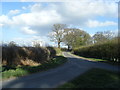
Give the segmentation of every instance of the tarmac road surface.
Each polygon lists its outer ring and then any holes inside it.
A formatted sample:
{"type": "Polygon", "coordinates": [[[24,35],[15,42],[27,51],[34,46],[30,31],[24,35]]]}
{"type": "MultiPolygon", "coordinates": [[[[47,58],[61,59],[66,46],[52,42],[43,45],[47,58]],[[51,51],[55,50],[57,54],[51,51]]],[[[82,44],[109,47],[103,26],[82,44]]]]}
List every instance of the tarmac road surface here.
{"type": "Polygon", "coordinates": [[[119,67],[110,65],[105,63],[95,62],[82,59],[79,58],[73,55],[68,52],[63,52],[63,55],[68,58],[68,61],[62,65],[56,68],[48,70],[48,71],[41,72],[33,74],[26,76],[20,77],[16,79],[11,79],[3,81],[2,82],[2,88],[55,88],[60,85],[65,83],[70,80],[71,80],[77,76],[80,76],[78,75],[82,74],[88,70],[92,68],[100,68],[109,70],[114,71],[120,71],[119,67]]]}

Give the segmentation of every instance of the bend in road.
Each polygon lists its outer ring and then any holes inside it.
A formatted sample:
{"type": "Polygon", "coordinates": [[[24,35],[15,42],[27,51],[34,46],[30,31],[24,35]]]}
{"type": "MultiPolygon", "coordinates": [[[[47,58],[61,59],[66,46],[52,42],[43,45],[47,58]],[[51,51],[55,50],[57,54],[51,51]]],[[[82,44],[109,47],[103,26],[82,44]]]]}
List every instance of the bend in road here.
{"type": "Polygon", "coordinates": [[[105,63],[96,62],[84,60],[76,57],[72,55],[67,52],[63,52],[63,55],[68,58],[68,61],[64,64],[56,68],[48,70],[48,71],[41,72],[22,77],[16,79],[8,80],[2,82],[2,87],[5,88],[54,88],[69,81],[83,73],[92,68],[99,68],[115,71],[119,71],[119,67],[110,65],[105,63]]]}

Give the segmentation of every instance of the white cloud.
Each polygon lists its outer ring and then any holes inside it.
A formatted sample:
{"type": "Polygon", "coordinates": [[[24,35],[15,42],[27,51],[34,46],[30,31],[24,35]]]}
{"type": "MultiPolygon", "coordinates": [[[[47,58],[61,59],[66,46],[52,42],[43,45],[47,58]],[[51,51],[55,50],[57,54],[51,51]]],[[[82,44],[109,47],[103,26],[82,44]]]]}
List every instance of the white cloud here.
{"type": "Polygon", "coordinates": [[[11,22],[12,22],[9,18],[9,17],[5,15],[1,15],[0,18],[0,24],[3,26],[10,26],[11,22]]]}
{"type": "Polygon", "coordinates": [[[37,32],[36,31],[31,29],[28,27],[22,27],[22,31],[27,34],[37,34],[37,32]]]}
{"type": "MultiPolygon", "coordinates": [[[[23,28],[27,26],[30,28],[26,28],[26,29],[24,32],[29,34],[37,32],[39,33],[43,32],[47,32],[46,33],[52,29],[52,27],[51,26],[56,23],[71,24],[75,25],[75,26],[79,25],[80,26],[84,25],[88,20],[89,19],[93,19],[97,16],[103,16],[112,17],[116,17],[117,13],[118,13],[117,8],[117,4],[113,2],[110,2],[108,3],[104,1],[97,0],[93,2],[90,1],[92,0],[85,0],[87,1],[82,0],[81,2],[75,1],[77,2],[71,2],[53,3],[47,3],[47,5],[43,5],[42,3],[35,3],[35,4],[24,7],[20,7],[23,9],[21,10],[30,9],[30,12],[28,13],[24,13],[8,18],[9,17],[4,15],[0,16],[0,24],[6,25],[11,27],[18,27],[23,29],[23,28]],[[35,32],[34,31],[35,29],[35,32]]],[[[111,21],[112,22],[107,21],[105,22],[89,21],[87,25],[90,27],[104,26],[115,25],[115,23],[111,21]],[[94,23],[95,23],[95,25],[91,24],[94,23]],[[99,24],[101,25],[98,25],[99,24]]],[[[13,13],[15,14],[19,11],[9,11],[13,13]]]]}
{"type": "Polygon", "coordinates": [[[38,12],[42,10],[42,5],[39,3],[37,3],[31,6],[30,7],[32,12],[38,12]]]}
{"type": "MultiPolygon", "coordinates": [[[[29,28],[33,29],[31,30],[36,30],[41,33],[42,31],[43,30],[47,32],[48,28],[48,27],[51,28],[50,26],[54,24],[55,23],[64,22],[61,20],[63,20],[61,16],[54,10],[43,10],[39,12],[33,12],[25,13],[15,16],[14,16],[10,19],[11,18],[7,18],[9,17],[4,15],[2,16],[0,16],[1,20],[0,21],[1,24],[7,25],[11,27],[17,27],[21,28],[22,27],[24,28],[25,26],[29,26],[29,28]]],[[[29,34],[33,33],[32,31],[31,33],[27,33],[29,34]]]]}
{"type": "Polygon", "coordinates": [[[4,26],[2,25],[4,24],[0,24],[0,27],[4,26]]]}
{"type": "Polygon", "coordinates": [[[86,17],[90,18],[88,17],[93,17],[97,15],[102,16],[108,16],[109,13],[109,16],[116,16],[118,12],[117,8],[118,6],[117,4],[112,2],[110,4],[110,2],[108,3],[104,1],[98,0],[97,0],[93,2],[90,0],[85,1],[87,2],[83,2],[77,1],[79,2],[75,1],[77,2],[67,2],[63,3],[61,8],[59,9],[63,8],[62,9],[64,13],[65,14],[69,14],[69,16],[85,17],[86,17]]]}
{"type": "Polygon", "coordinates": [[[28,9],[24,6],[21,8],[24,10],[28,9]]]}
{"type": "Polygon", "coordinates": [[[116,22],[110,21],[101,22],[94,20],[89,20],[86,24],[87,26],[92,28],[93,27],[98,27],[111,26],[116,26],[118,24],[116,22]]]}
{"type": "Polygon", "coordinates": [[[20,10],[10,10],[8,14],[13,15],[20,13],[20,10]]]}
{"type": "Polygon", "coordinates": [[[23,25],[36,26],[43,26],[51,24],[58,22],[62,22],[62,18],[61,17],[57,12],[53,10],[51,10],[47,11],[36,12],[32,13],[34,12],[21,14],[13,17],[12,18],[11,22],[12,21],[11,23],[14,25],[21,25],[19,26],[23,25]]]}

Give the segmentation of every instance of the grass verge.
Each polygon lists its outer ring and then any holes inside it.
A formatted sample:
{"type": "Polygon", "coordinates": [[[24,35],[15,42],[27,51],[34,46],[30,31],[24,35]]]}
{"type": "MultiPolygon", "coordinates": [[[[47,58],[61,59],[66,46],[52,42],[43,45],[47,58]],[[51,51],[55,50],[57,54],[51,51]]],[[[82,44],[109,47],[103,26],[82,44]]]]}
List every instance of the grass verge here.
{"type": "Polygon", "coordinates": [[[71,54],[82,59],[84,59],[92,61],[108,61],[106,60],[93,58],[88,58],[84,57],[71,53],[69,54],[71,54]]]}
{"type": "Polygon", "coordinates": [[[94,61],[106,63],[113,65],[120,65],[120,63],[115,62],[102,59],[90,58],[84,57],[71,53],[69,54],[73,55],[74,55],[74,56],[85,60],[94,61]]]}
{"type": "Polygon", "coordinates": [[[120,84],[119,86],[120,80],[120,75],[119,77],[118,73],[105,70],[101,69],[93,68],[95,69],[92,69],[85,73],[79,76],[73,80],[69,81],[69,82],[64,84],[64,85],[59,86],[58,88],[120,88],[120,84]]]}
{"type": "Polygon", "coordinates": [[[34,73],[42,71],[46,71],[47,70],[58,66],[61,65],[67,61],[67,58],[66,58],[62,56],[58,56],[52,59],[52,60],[37,66],[27,66],[15,67],[11,67],[7,68],[9,67],[4,67],[2,68],[2,72],[1,71],[0,73],[2,73],[2,79],[1,77],[0,79],[3,80],[14,77],[18,77],[31,74],[32,73],[34,73]]]}

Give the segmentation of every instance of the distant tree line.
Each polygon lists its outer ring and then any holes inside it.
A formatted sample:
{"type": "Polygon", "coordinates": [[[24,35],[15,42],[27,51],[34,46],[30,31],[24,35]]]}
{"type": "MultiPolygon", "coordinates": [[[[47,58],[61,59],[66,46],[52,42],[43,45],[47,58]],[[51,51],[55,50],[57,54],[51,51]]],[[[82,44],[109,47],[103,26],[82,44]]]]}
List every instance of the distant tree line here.
{"type": "Polygon", "coordinates": [[[49,36],[51,39],[51,41],[56,42],[57,42],[58,46],[59,49],[60,47],[61,42],[62,42],[66,45],[68,46],[68,50],[71,49],[73,49],[81,46],[85,46],[93,44],[99,43],[103,42],[102,43],[110,40],[114,38],[115,38],[115,34],[114,33],[109,31],[99,32],[95,33],[93,36],[89,36],[91,35],[83,30],[81,30],[77,28],[68,28],[66,24],[54,24],[52,30],[51,34],[49,36]]]}

